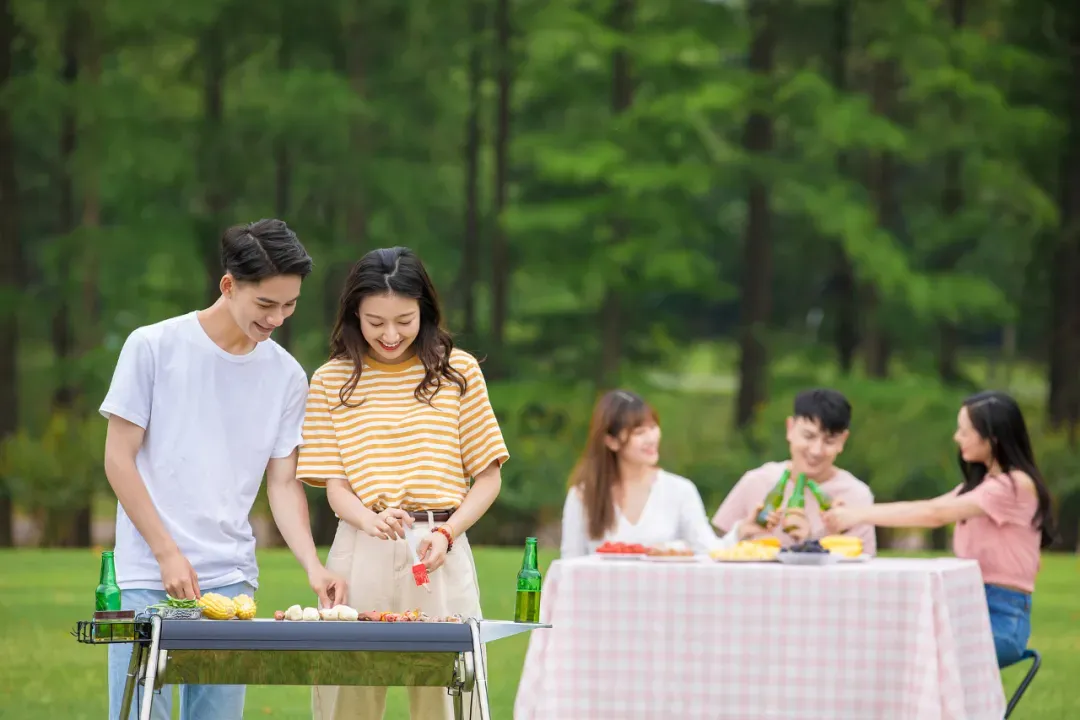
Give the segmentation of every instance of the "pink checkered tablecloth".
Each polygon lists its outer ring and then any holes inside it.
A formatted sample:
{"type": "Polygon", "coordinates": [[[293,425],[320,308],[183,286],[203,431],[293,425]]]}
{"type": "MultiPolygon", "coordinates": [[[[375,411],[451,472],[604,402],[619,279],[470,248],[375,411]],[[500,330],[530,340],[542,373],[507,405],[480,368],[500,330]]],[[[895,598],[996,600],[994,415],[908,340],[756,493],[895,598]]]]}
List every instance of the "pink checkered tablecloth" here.
{"type": "Polygon", "coordinates": [[[1001,720],[1006,703],[995,654],[981,574],[976,562],[956,559],[874,559],[868,563],[810,567],[762,563],[658,563],[582,558],[552,563],[543,588],[541,618],[554,628],[533,631],[515,704],[515,720],[615,720],[645,718],[760,720],[766,718],[839,720],[1001,720]]]}

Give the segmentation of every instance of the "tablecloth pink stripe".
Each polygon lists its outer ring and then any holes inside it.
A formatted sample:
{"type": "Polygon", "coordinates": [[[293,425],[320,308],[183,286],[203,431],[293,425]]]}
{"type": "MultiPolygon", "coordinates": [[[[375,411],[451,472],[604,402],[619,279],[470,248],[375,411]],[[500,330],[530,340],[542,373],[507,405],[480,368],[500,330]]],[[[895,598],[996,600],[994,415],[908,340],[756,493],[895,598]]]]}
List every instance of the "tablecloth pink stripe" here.
{"type": "Polygon", "coordinates": [[[775,564],[663,564],[588,558],[554,563],[548,571],[542,599],[542,619],[555,627],[532,633],[515,705],[517,720],[612,720],[659,717],[752,719],[790,717],[838,720],[977,720],[1003,717],[1005,700],[996,663],[981,577],[977,565],[969,561],[876,559],[870,563],[797,568],[775,564]]]}

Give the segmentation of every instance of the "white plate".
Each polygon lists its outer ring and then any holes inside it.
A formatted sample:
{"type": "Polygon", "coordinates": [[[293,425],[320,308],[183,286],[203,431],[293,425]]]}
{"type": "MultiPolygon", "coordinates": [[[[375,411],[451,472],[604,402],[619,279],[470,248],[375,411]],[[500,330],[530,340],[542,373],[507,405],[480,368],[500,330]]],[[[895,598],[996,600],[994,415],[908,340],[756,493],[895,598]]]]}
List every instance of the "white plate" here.
{"type": "Polygon", "coordinates": [[[639,560],[648,556],[644,554],[628,553],[616,553],[594,552],[593,555],[599,558],[609,560],[639,560]]]}
{"type": "Polygon", "coordinates": [[[871,561],[871,556],[865,553],[855,557],[851,557],[840,555],[838,555],[838,562],[843,563],[863,563],[871,561]]]}
{"type": "Polygon", "coordinates": [[[838,556],[831,553],[807,553],[779,552],[776,559],[783,564],[806,566],[817,566],[830,565],[835,563],[839,560],[838,556]]]}
{"type": "Polygon", "coordinates": [[[647,555],[642,558],[647,562],[670,563],[688,563],[701,562],[704,558],[701,556],[689,555],[691,556],[673,556],[651,555],[647,555]]]}

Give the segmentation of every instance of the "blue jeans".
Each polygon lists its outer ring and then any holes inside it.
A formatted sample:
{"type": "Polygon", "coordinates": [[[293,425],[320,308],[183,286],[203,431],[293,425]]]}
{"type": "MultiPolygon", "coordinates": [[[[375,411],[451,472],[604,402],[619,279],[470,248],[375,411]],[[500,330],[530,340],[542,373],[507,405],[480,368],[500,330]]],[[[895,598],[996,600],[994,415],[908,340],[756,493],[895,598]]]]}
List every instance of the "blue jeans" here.
{"type": "Polygon", "coordinates": [[[1024,593],[992,585],[985,586],[992,631],[999,668],[1004,668],[1019,661],[1027,647],[1031,632],[1031,619],[1032,597],[1024,593]]]}
{"type": "MultiPolygon", "coordinates": [[[[181,685],[180,690],[180,720],[243,720],[246,685],[181,685]]],[[[123,643],[109,646],[108,668],[109,694],[109,720],[119,720],[122,698],[132,651],[132,644],[123,643]]],[[[149,606],[166,601],[165,591],[138,589],[127,589],[121,591],[121,606],[123,610],[134,610],[139,613],[149,606]]],[[[154,698],[152,720],[169,720],[172,716],[173,693],[171,685],[162,687],[159,695],[154,698]]],[[[202,593],[214,592],[231,598],[244,593],[254,598],[254,589],[248,583],[238,583],[220,588],[202,589],[202,593]]],[[[140,702],[147,689],[140,685],[136,685],[128,720],[136,720],[139,716],[140,702]]]]}

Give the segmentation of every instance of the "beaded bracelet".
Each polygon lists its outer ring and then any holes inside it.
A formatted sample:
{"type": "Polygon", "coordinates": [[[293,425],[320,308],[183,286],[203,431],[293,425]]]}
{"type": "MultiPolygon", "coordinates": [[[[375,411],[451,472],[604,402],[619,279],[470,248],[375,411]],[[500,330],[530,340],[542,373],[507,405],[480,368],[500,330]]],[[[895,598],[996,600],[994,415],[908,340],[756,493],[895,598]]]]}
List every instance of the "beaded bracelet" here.
{"type": "Polygon", "coordinates": [[[438,526],[434,531],[442,534],[446,538],[447,542],[447,553],[451,550],[453,546],[453,539],[452,534],[449,529],[445,526],[438,526]]]}

